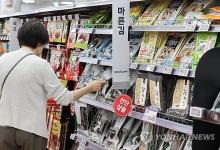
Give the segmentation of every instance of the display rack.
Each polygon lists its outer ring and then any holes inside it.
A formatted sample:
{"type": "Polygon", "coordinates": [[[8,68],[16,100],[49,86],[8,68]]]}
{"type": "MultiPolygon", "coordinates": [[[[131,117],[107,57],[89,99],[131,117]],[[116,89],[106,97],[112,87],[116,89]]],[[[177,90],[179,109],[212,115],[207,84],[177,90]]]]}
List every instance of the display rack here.
{"type": "MultiPolygon", "coordinates": [[[[189,135],[192,135],[192,126],[190,125],[183,124],[168,120],[161,118],[156,118],[156,120],[155,125],[156,125],[177,131],[183,133],[185,133],[189,135]]],[[[114,111],[113,108],[112,104],[110,104],[103,102],[97,100],[90,97],[86,97],[81,98],[79,102],[81,102],[85,104],[91,105],[106,110],[113,112],[114,111]]],[[[137,112],[135,111],[131,111],[128,116],[138,119],[139,120],[146,121],[148,121],[144,119],[144,113],[137,112]]]]}
{"type": "Polygon", "coordinates": [[[197,107],[191,107],[190,112],[190,116],[194,118],[195,119],[197,119],[202,121],[216,124],[220,125],[220,112],[211,111],[205,108],[197,107]]]}

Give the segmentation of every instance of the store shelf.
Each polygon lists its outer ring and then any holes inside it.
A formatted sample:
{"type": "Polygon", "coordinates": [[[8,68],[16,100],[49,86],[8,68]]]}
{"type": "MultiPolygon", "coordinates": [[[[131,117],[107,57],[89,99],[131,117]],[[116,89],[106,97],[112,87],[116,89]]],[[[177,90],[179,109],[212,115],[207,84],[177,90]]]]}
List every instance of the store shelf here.
{"type": "Polygon", "coordinates": [[[78,57],[78,61],[84,63],[94,64],[98,64],[99,60],[97,58],[85,57],[78,57]]]}
{"type": "Polygon", "coordinates": [[[150,26],[132,26],[134,27],[130,30],[133,31],[149,31],[164,32],[195,32],[196,28],[196,25],[165,25],[167,26],[163,25],[152,25],[150,26]]]}
{"type": "Polygon", "coordinates": [[[190,110],[190,116],[194,118],[195,119],[201,120],[202,121],[216,124],[220,125],[220,112],[211,111],[204,108],[198,107],[191,107],[190,110]]]}
{"type": "MultiPolygon", "coordinates": [[[[190,135],[192,134],[192,126],[183,124],[168,120],[160,118],[157,118],[155,124],[156,125],[167,128],[183,133],[190,135]]],[[[90,97],[84,97],[80,99],[80,102],[94,106],[100,108],[113,112],[112,105],[112,104],[105,103],[94,99],[90,97]]],[[[148,121],[142,118],[144,118],[144,114],[139,112],[133,111],[130,114],[129,112],[129,116],[137,119],[142,120],[147,122],[148,121]]]]}
{"type": "Polygon", "coordinates": [[[175,75],[179,76],[186,77],[194,78],[195,76],[195,71],[191,70],[182,70],[174,68],[171,69],[173,70],[169,72],[169,73],[165,71],[165,67],[166,68],[168,67],[160,66],[154,66],[156,67],[151,70],[150,71],[149,66],[153,66],[151,65],[146,65],[140,64],[138,70],[145,71],[155,72],[159,73],[168,74],[175,75]],[[187,71],[188,72],[183,72],[183,71],[187,71]]]}

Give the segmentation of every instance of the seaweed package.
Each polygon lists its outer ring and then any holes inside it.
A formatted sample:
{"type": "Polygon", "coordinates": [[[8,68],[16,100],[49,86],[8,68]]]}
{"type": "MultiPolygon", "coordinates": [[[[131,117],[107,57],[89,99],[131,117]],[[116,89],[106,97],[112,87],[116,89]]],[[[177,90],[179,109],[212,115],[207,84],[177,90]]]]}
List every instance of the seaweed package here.
{"type": "Polygon", "coordinates": [[[180,68],[181,69],[192,69],[192,58],[194,51],[196,47],[197,34],[191,34],[187,39],[182,48],[178,53],[175,59],[175,66],[180,68]]]}
{"type": "Polygon", "coordinates": [[[155,23],[157,25],[169,25],[173,24],[174,20],[182,9],[186,2],[186,0],[172,0],[168,7],[162,11],[157,20],[155,23]]]}
{"type": "Polygon", "coordinates": [[[50,20],[47,24],[47,28],[49,36],[49,42],[53,42],[53,33],[55,29],[55,22],[51,21],[50,20]]]}
{"type": "Polygon", "coordinates": [[[129,43],[130,53],[130,59],[133,60],[137,53],[140,47],[141,43],[142,35],[138,34],[134,35],[132,35],[129,43]]]}
{"type": "Polygon", "coordinates": [[[195,51],[193,55],[193,69],[196,69],[196,67],[201,57],[209,50],[213,48],[214,48],[217,38],[218,33],[213,33],[207,32],[209,33],[203,32],[199,33],[198,33],[196,45],[195,51]]]}
{"type": "Polygon", "coordinates": [[[159,34],[161,33],[158,32],[145,32],[142,40],[140,50],[138,56],[137,62],[141,64],[145,64],[151,60],[153,59],[155,51],[156,51],[156,48],[159,34]]]}
{"type": "Polygon", "coordinates": [[[190,80],[183,79],[179,79],[176,84],[173,96],[172,105],[170,109],[166,112],[172,115],[182,117],[186,117],[188,115],[189,105],[191,97],[191,90],[192,84],[190,80]]]}
{"type": "Polygon", "coordinates": [[[135,91],[134,104],[138,106],[142,106],[142,107],[146,106],[149,101],[149,86],[148,81],[149,83],[148,76],[147,74],[138,74],[135,85],[135,91]]]}
{"type": "Polygon", "coordinates": [[[142,128],[142,130],[140,136],[140,145],[139,150],[146,150],[150,149],[151,145],[151,144],[153,141],[153,132],[154,128],[153,124],[152,124],[145,122],[144,121],[142,128]]]}
{"type": "Polygon", "coordinates": [[[89,133],[90,139],[98,143],[101,143],[102,141],[102,136],[106,129],[107,130],[109,127],[110,123],[113,118],[112,117],[112,113],[104,110],[98,110],[98,111],[95,116],[95,117],[92,121],[91,125],[89,129],[89,133]]]}
{"type": "Polygon", "coordinates": [[[157,18],[164,8],[165,8],[170,4],[171,0],[165,0],[167,1],[160,0],[156,0],[152,2],[152,3],[143,14],[139,19],[137,23],[137,25],[145,26],[146,25],[152,25],[157,18]]]}
{"type": "Polygon", "coordinates": [[[139,17],[140,17],[144,10],[145,6],[143,3],[133,3],[131,4],[130,15],[130,25],[134,25],[137,21],[139,17]]]}
{"type": "Polygon", "coordinates": [[[149,80],[150,96],[150,102],[151,106],[152,106],[160,110],[161,111],[165,111],[165,94],[164,96],[163,91],[162,87],[163,89],[162,83],[163,79],[162,76],[158,76],[153,74],[149,74],[149,80]]]}
{"type": "Polygon", "coordinates": [[[186,37],[186,34],[184,33],[170,33],[168,36],[167,40],[165,40],[161,47],[158,51],[155,57],[156,62],[158,65],[162,65],[162,64],[167,66],[171,66],[176,56],[184,41],[186,37]]]}
{"type": "Polygon", "coordinates": [[[64,20],[66,21],[63,21],[63,26],[62,39],[62,43],[66,43],[67,39],[68,23],[69,23],[68,20],[64,20]]]}
{"type": "Polygon", "coordinates": [[[67,48],[74,48],[75,43],[76,41],[77,35],[76,31],[79,21],[80,20],[75,19],[73,21],[72,19],[70,26],[70,30],[68,39],[67,44],[67,48]]]}

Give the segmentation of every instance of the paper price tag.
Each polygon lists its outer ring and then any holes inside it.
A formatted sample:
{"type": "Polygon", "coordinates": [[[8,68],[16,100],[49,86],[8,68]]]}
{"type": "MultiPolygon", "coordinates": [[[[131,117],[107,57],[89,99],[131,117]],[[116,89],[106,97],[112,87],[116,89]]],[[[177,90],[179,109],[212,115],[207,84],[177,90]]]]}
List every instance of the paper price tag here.
{"type": "Polygon", "coordinates": [[[62,17],[62,20],[66,20],[66,16],[64,14],[62,17]]]}
{"type": "Polygon", "coordinates": [[[61,21],[61,16],[57,16],[57,21],[61,21]]]}
{"type": "Polygon", "coordinates": [[[207,23],[209,24],[201,24],[199,28],[199,31],[205,32],[209,31],[211,24],[212,23],[207,23]]]}
{"type": "Polygon", "coordinates": [[[156,65],[147,65],[146,70],[146,71],[153,72],[154,72],[156,67],[154,66],[156,65]]]}
{"type": "Polygon", "coordinates": [[[45,48],[48,49],[50,48],[50,45],[48,43],[45,48]]]}
{"type": "Polygon", "coordinates": [[[57,46],[57,50],[61,50],[61,45],[59,43],[57,46]]]}
{"type": "Polygon", "coordinates": [[[56,21],[57,20],[56,16],[53,16],[53,21],[56,21]]]}
{"type": "Polygon", "coordinates": [[[146,109],[145,113],[144,114],[143,120],[150,123],[155,124],[157,119],[157,114],[158,112],[146,109]]]}
{"type": "Polygon", "coordinates": [[[133,69],[137,69],[138,68],[138,64],[136,63],[131,63],[130,68],[133,69]]]}
{"type": "Polygon", "coordinates": [[[182,76],[187,77],[189,74],[189,69],[180,69],[179,71],[179,75],[182,76]]]}
{"type": "Polygon", "coordinates": [[[190,110],[190,116],[197,118],[202,118],[203,114],[203,108],[195,107],[191,107],[190,110]]]}
{"type": "Polygon", "coordinates": [[[76,136],[76,134],[71,134],[70,137],[70,139],[75,140],[76,136]]]}
{"type": "Polygon", "coordinates": [[[47,17],[45,17],[44,16],[43,21],[48,21],[47,17]]]}
{"type": "Polygon", "coordinates": [[[186,31],[195,31],[196,27],[196,25],[194,24],[187,24],[186,27],[186,31]]]}
{"type": "Polygon", "coordinates": [[[75,19],[79,19],[79,17],[80,19],[79,14],[75,14],[75,19]]]}
{"type": "Polygon", "coordinates": [[[82,30],[81,28],[79,32],[81,33],[85,33],[92,34],[94,32],[94,28],[83,28],[82,30]]]}
{"type": "Polygon", "coordinates": [[[163,73],[166,74],[172,74],[173,70],[173,68],[169,67],[164,67],[163,69],[163,73]]]}
{"type": "Polygon", "coordinates": [[[68,15],[67,19],[68,17],[68,20],[72,20],[73,19],[72,15],[68,15]]]}
{"type": "Polygon", "coordinates": [[[51,17],[47,17],[47,20],[50,21],[51,21],[51,17]]]}

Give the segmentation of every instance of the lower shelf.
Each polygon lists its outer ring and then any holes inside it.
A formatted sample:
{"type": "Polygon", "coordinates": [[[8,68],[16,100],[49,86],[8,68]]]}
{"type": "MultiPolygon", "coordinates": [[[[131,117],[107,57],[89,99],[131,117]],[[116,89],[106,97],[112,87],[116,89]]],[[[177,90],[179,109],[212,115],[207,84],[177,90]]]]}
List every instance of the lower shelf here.
{"type": "Polygon", "coordinates": [[[208,110],[204,108],[198,107],[191,107],[190,110],[190,116],[194,118],[195,119],[196,119],[207,122],[216,124],[220,125],[220,113],[218,112],[208,110]]]}
{"type": "MultiPolygon", "coordinates": [[[[170,129],[183,133],[190,135],[192,135],[192,126],[190,125],[180,123],[168,120],[161,118],[156,118],[156,122],[154,124],[162,127],[170,129]]],[[[79,102],[94,106],[100,108],[113,112],[113,109],[112,104],[105,103],[92,98],[87,96],[82,98],[81,98],[79,102]]],[[[145,120],[144,113],[137,112],[135,111],[131,111],[129,115],[131,117],[148,122],[149,121],[145,120]]]]}

